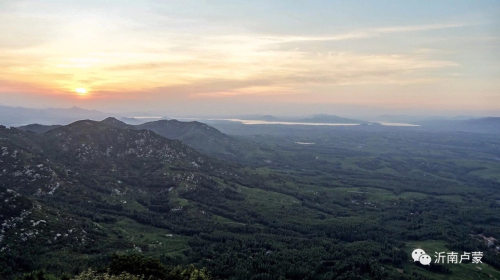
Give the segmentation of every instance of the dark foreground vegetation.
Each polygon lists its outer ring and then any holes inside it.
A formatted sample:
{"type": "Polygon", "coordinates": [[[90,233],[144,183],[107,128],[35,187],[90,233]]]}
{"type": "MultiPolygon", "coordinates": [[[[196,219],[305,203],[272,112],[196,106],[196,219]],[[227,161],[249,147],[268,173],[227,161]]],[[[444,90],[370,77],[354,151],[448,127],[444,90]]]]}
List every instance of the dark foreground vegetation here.
{"type": "Polygon", "coordinates": [[[102,269],[97,271],[89,269],[76,276],[72,277],[67,274],[58,277],[43,270],[35,271],[29,273],[25,273],[19,280],[77,280],[158,280],[162,279],[169,280],[209,280],[213,279],[206,269],[197,270],[193,265],[186,267],[177,266],[175,267],[168,267],[164,265],[157,259],[150,258],[139,255],[121,255],[113,254],[109,265],[106,269],[102,269]]]}

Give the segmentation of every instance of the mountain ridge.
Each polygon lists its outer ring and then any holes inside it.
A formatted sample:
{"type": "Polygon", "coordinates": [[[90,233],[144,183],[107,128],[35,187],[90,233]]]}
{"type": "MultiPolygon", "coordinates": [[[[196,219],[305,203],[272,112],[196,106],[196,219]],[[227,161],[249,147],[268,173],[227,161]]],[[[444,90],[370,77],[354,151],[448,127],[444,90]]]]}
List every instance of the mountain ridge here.
{"type": "MultiPolygon", "coordinates": [[[[131,125],[112,117],[108,117],[98,123],[114,128],[136,130],[149,130],[167,138],[181,141],[196,150],[214,156],[229,159],[237,157],[240,149],[244,145],[251,145],[251,144],[227,135],[208,125],[197,121],[184,122],[176,120],[161,120],[149,122],[137,125],[131,125]]],[[[62,126],[27,125],[18,127],[18,129],[40,133],[47,133],[62,126]]]]}

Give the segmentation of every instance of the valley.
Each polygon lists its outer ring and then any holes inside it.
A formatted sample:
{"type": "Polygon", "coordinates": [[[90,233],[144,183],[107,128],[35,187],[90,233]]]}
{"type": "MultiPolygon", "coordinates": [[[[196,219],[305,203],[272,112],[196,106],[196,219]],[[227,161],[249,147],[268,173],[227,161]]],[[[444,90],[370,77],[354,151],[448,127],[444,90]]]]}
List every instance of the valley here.
{"type": "Polygon", "coordinates": [[[499,201],[500,139],[494,135],[473,133],[424,131],[413,127],[382,127],[252,126],[248,129],[220,126],[218,130],[205,124],[161,121],[131,127],[113,118],[101,122],[80,121],[38,133],[3,127],[0,131],[0,187],[2,199],[2,237],[0,242],[1,274],[6,280],[42,268],[55,275],[80,273],[88,268],[101,269],[109,263],[113,253],[154,257],[169,266],[194,264],[207,269],[216,279],[463,279],[464,274],[480,279],[499,278],[500,258],[494,246],[488,246],[479,235],[500,238],[499,201]],[[426,267],[412,261],[410,255],[415,246],[453,251],[484,251],[483,263],[478,265],[433,265],[426,267]]]}

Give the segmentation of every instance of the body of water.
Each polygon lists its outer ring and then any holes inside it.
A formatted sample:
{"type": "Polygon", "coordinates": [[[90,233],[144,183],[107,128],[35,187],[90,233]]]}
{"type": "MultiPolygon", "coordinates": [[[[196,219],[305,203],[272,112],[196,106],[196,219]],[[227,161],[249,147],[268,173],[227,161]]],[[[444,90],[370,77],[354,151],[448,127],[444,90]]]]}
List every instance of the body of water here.
{"type": "MultiPolygon", "coordinates": [[[[356,123],[321,123],[299,122],[294,122],[272,121],[255,120],[233,119],[225,119],[211,118],[207,119],[197,118],[180,118],[186,120],[196,120],[203,121],[201,120],[220,121],[228,121],[239,122],[248,125],[297,125],[320,126],[358,126],[362,124],[356,123]]],[[[391,126],[412,127],[417,127],[421,125],[419,125],[404,123],[382,122],[376,121],[371,122],[376,123],[385,126],[391,126]]],[[[370,125],[372,124],[367,124],[370,125]]]]}

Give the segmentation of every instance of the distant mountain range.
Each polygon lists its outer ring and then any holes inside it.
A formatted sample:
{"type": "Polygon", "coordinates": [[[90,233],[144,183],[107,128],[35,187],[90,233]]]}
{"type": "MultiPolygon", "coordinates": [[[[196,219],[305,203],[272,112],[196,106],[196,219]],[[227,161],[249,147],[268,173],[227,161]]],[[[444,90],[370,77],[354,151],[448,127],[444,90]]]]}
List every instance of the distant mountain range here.
{"type": "Polygon", "coordinates": [[[385,114],[372,118],[371,121],[387,122],[402,123],[406,123],[415,124],[419,122],[427,121],[440,120],[464,120],[478,118],[474,116],[465,116],[463,115],[451,117],[435,116],[427,116],[405,115],[395,115],[385,114]]]}
{"type": "Polygon", "coordinates": [[[347,123],[354,124],[367,123],[364,121],[353,119],[340,117],[335,115],[321,114],[317,114],[319,115],[315,115],[308,117],[291,120],[294,122],[317,123],[340,123],[344,124],[347,123]]]}
{"type": "Polygon", "coordinates": [[[461,131],[465,132],[486,133],[500,133],[500,117],[484,117],[486,118],[481,118],[461,120],[432,120],[416,122],[418,124],[427,129],[435,130],[448,131],[461,131]]]}
{"type": "Polygon", "coordinates": [[[0,124],[10,126],[17,126],[35,123],[42,124],[68,124],[77,120],[86,119],[101,120],[111,115],[99,111],[83,109],[78,107],[66,108],[58,108],[38,109],[18,107],[0,106],[0,124]]]}
{"type": "Polygon", "coordinates": [[[271,115],[263,115],[265,116],[257,117],[256,120],[268,121],[271,122],[275,121],[279,121],[279,118],[275,117],[271,115]]]}
{"type": "MultiPolygon", "coordinates": [[[[466,116],[447,117],[431,116],[387,115],[378,116],[368,121],[341,117],[334,115],[318,114],[304,117],[278,117],[270,115],[263,115],[241,116],[236,118],[248,120],[257,120],[269,122],[329,123],[348,124],[369,124],[373,121],[420,124],[424,129],[486,133],[500,133],[500,118],[493,117],[477,118],[466,116]]],[[[164,118],[157,121],[151,121],[151,117],[142,119],[126,117],[120,119],[106,120],[111,125],[117,125],[121,127],[127,125],[129,129],[148,129],[168,138],[180,140],[194,148],[204,152],[211,151],[212,156],[215,150],[227,155],[227,150],[232,155],[238,148],[231,138],[214,128],[198,122],[181,122],[164,118]]],[[[23,130],[27,130],[39,133],[43,133],[62,125],[68,124],[80,119],[103,120],[111,115],[106,113],[74,107],[65,109],[56,108],[42,109],[35,109],[16,107],[0,106],[0,124],[11,126],[18,126],[23,130]]]]}
{"type": "Polygon", "coordinates": [[[419,125],[424,129],[430,130],[449,131],[475,132],[476,133],[500,133],[500,117],[487,117],[459,116],[451,117],[429,116],[420,116],[398,115],[384,115],[374,118],[374,121],[403,123],[407,123],[419,125]]]}

